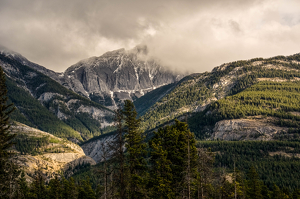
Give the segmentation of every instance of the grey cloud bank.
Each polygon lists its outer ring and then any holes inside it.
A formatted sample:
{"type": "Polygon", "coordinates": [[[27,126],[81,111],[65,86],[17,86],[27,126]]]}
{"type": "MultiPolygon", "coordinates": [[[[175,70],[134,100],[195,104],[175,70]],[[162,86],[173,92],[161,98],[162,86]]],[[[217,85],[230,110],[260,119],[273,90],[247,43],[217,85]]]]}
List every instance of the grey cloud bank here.
{"type": "Polygon", "coordinates": [[[235,0],[198,1],[194,0],[189,1],[169,0],[164,1],[134,0],[97,1],[67,0],[62,1],[54,0],[50,1],[42,0],[0,0],[0,44],[20,53],[32,61],[58,72],[64,71],[68,67],[82,59],[92,56],[99,56],[107,51],[123,48],[130,49],[139,44],[146,44],[149,49],[149,55],[160,59],[162,63],[176,70],[195,72],[209,71],[214,67],[226,62],[257,57],[267,57],[279,55],[288,55],[300,52],[300,1],[294,0],[264,0],[260,1],[250,0],[241,1],[235,0]]]}

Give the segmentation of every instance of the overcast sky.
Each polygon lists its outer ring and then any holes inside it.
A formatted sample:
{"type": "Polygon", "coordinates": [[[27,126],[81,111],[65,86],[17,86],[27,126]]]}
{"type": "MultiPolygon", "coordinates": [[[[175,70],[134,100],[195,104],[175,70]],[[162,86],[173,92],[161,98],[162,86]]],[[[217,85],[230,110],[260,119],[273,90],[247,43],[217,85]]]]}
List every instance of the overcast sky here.
{"type": "Polygon", "coordinates": [[[259,57],[270,57],[278,55],[290,55],[300,52],[300,0],[162,0],[43,0],[0,0],[0,44],[12,50],[20,53],[30,60],[58,72],[62,72],[68,67],[82,59],[94,56],[99,56],[108,51],[121,48],[130,49],[139,44],[147,44],[150,50],[150,55],[159,58],[164,64],[179,70],[195,72],[211,71],[212,68],[226,62],[259,57]]]}

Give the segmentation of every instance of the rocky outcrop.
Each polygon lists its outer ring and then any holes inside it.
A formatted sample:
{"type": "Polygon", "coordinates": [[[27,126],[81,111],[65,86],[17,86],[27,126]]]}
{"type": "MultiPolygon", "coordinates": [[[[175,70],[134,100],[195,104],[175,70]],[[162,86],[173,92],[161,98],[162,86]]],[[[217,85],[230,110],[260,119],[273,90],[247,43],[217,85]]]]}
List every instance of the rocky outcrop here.
{"type": "Polygon", "coordinates": [[[64,98],[64,96],[57,93],[46,92],[41,95],[40,96],[38,99],[41,103],[44,103],[50,101],[53,97],[58,96],[62,98],[64,98]]]}
{"type": "Polygon", "coordinates": [[[96,163],[93,159],[85,155],[85,154],[81,147],[69,141],[64,139],[58,138],[48,133],[39,130],[34,128],[29,127],[23,124],[15,122],[11,127],[12,133],[19,135],[25,135],[32,138],[47,138],[49,141],[48,145],[42,147],[37,149],[38,155],[27,154],[23,155],[15,148],[17,155],[13,160],[24,170],[27,175],[27,178],[30,182],[34,176],[36,171],[39,170],[41,171],[48,181],[56,175],[62,172],[66,176],[71,176],[75,172],[77,167],[80,166],[89,164],[94,166],[96,163]],[[46,151],[52,151],[51,153],[46,151]]]}
{"type": "Polygon", "coordinates": [[[53,178],[62,172],[67,177],[71,176],[74,172],[76,167],[80,165],[80,166],[89,164],[90,165],[96,165],[95,161],[91,158],[82,154],[74,153],[59,153],[55,154],[51,152],[50,154],[46,154],[34,156],[30,155],[19,155],[14,161],[24,170],[27,175],[27,178],[30,182],[33,179],[37,170],[40,170],[46,178],[47,182],[48,181],[53,178]]]}
{"type": "Polygon", "coordinates": [[[268,122],[262,121],[260,121],[256,119],[234,119],[230,120],[223,120],[216,123],[213,132],[212,136],[208,139],[215,140],[267,140],[271,140],[276,134],[284,132],[287,132],[288,129],[283,127],[279,127],[272,124],[268,122]]]}
{"type": "Polygon", "coordinates": [[[92,141],[91,141],[81,146],[86,155],[90,157],[95,161],[98,163],[103,161],[105,159],[109,159],[110,157],[111,151],[110,146],[112,141],[114,137],[114,135],[106,135],[108,136],[104,136],[96,140],[92,141]]]}
{"type": "MultiPolygon", "coordinates": [[[[57,108],[51,110],[51,111],[60,119],[64,121],[72,117],[73,114],[77,115],[78,114],[85,113],[89,115],[89,119],[93,119],[96,122],[100,124],[101,128],[104,128],[108,126],[111,126],[112,124],[113,113],[109,110],[85,104],[82,101],[73,99],[69,100],[69,101],[66,99],[62,100],[56,99],[52,101],[52,106],[57,108]]],[[[48,100],[51,96],[51,95],[48,95],[43,97],[44,102],[48,102],[45,100],[48,100]]],[[[52,97],[55,96],[60,96],[57,94],[53,94],[52,97]]]]}

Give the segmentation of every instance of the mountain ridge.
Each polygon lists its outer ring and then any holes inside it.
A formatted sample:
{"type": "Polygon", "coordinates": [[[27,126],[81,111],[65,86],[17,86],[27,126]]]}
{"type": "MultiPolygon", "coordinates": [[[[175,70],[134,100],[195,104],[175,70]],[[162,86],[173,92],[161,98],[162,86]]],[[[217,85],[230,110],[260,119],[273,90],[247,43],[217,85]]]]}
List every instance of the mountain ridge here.
{"type": "Polygon", "coordinates": [[[110,124],[112,120],[112,111],[105,107],[77,94],[74,92],[66,88],[51,78],[28,66],[24,65],[10,55],[0,54],[0,64],[7,76],[8,95],[10,100],[14,103],[18,110],[13,114],[13,118],[23,122],[27,120],[26,124],[54,134],[78,140],[87,139],[96,135],[100,135],[102,131],[100,127],[102,122],[102,128],[110,124]],[[94,115],[97,111],[99,114],[94,115]],[[92,109],[88,107],[94,107],[92,109]],[[86,117],[90,115],[92,117],[86,117]]]}
{"type": "Polygon", "coordinates": [[[166,67],[162,66],[155,58],[148,57],[148,51],[147,46],[139,45],[132,49],[126,50],[123,48],[107,52],[100,56],[95,56],[81,60],[67,68],[63,73],[58,73],[30,61],[20,54],[2,46],[0,46],[0,53],[18,61],[23,64],[32,68],[46,75],[72,91],[114,110],[123,100],[127,99],[134,100],[142,96],[146,93],[162,86],[179,81],[184,75],[180,73],[173,72],[166,67]]]}

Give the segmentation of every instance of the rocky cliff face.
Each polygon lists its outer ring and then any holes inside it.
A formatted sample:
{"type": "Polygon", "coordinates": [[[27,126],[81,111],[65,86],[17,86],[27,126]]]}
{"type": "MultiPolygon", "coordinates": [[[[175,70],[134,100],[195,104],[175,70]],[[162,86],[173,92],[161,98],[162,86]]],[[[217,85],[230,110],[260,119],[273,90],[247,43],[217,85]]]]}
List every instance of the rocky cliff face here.
{"type": "Polygon", "coordinates": [[[266,141],[271,140],[277,135],[282,133],[286,133],[288,130],[288,128],[276,126],[269,121],[275,121],[275,118],[265,118],[255,117],[257,118],[241,119],[223,120],[216,123],[213,130],[213,133],[209,139],[212,140],[225,140],[229,141],[236,140],[262,140],[266,141]]]}
{"type": "Polygon", "coordinates": [[[182,75],[171,72],[161,66],[157,60],[147,58],[147,46],[139,46],[132,50],[126,52],[124,49],[108,52],[99,57],[94,57],[83,60],[68,68],[64,73],[64,81],[62,84],[66,87],[103,105],[110,107],[116,107],[120,100],[129,99],[133,100],[156,88],[160,87],[160,86],[172,83],[181,79],[182,75]]]}
{"type": "Polygon", "coordinates": [[[89,164],[92,165],[96,165],[95,161],[91,158],[85,155],[81,147],[67,140],[56,137],[48,133],[39,130],[34,128],[29,127],[23,124],[15,122],[10,129],[13,133],[17,134],[16,139],[20,139],[26,137],[26,140],[18,140],[24,142],[22,146],[28,146],[27,140],[33,140],[40,138],[45,138],[44,142],[48,143],[40,147],[34,149],[35,154],[29,153],[31,152],[25,153],[20,151],[19,147],[16,146],[14,149],[16,151],[17,155],[14,161],[24,170],[27,175],[27,178],[30,182],[34,176],[36,171],[39,170],[41,171],[48,181],[52,178],[57,174],[63,172],[66,177],[72,175],[76,170],[80,166],[89,164]]]}
{"type": "Polygon", "coordinates": [[[113,141],[114,135],[105,135],[100,138],[96,140],[94,140],[82,145],[81,146],[85,154],[90,157],[97,163],[101,162],[105,159],[110,159],[110,151],[111,153],[110,146],[111,142],[113,141]]]}

